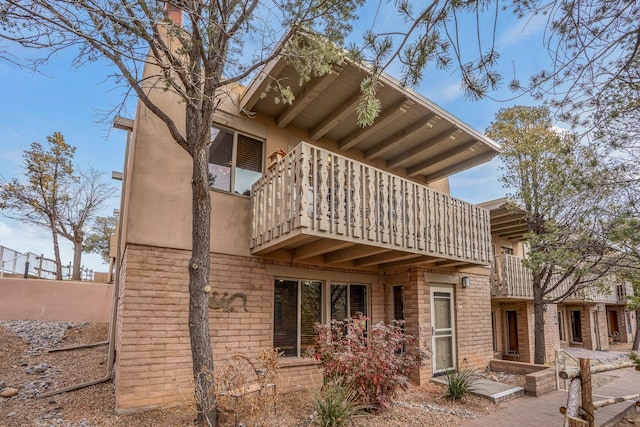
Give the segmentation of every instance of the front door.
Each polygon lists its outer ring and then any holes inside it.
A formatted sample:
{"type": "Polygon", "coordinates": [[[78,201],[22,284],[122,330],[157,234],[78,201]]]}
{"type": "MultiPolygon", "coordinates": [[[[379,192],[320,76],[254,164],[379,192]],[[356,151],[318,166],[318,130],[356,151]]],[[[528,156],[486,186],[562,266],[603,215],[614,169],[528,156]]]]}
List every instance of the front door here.
{"type": "Polygon", "coordinates": [[[509,353],[519,353],[518,337],[517,316],[517,311],[506,311],[507,329],[507,348],[509,353]]]}
{"type": "Polygon", "coordinates": [[[455,355],[455,329],[454,306],[454,297],[452,288],[438,287],[432,287],[430,291],[431,295],[431,311],[433,362],[433,371],[434,375],[442,374],[452,369],[455,369],[456,364],[455,355]]]}

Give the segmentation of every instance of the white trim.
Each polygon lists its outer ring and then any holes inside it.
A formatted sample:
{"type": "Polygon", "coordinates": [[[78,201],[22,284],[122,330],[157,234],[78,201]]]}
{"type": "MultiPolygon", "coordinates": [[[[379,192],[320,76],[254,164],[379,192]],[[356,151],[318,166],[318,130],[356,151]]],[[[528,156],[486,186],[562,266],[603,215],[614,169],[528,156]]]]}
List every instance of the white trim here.
{"type": "MultiPolygon", "coordinates": [[[[455,306],[455,297],[454,286],[430,286],[430,308],[431,336],[432,358],[432,373],[435,375],[457,367],[457,360],[456,329],[455,306]],[[436,346],[436,339],[434,322],[435,316],[435,307],[434,300],[436,292],[449,294],[449,299],[451,318],[451,329],[450,333],[451,339],[451,344],[452,366],[444,368],[438,369],[436,365],[437,361],[436,346]]],[[[439,335],[442,336],[449,336],[447,335],[439,335]]]]}

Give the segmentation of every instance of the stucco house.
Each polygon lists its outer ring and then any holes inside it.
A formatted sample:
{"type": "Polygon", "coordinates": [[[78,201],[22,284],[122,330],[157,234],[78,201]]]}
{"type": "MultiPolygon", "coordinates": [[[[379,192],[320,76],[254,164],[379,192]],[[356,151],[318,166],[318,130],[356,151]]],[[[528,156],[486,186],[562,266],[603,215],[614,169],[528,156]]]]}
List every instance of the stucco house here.
{"type": "MultiPolygon", "coordinates": [[[[331,73],[299,85],[295,70],[280,58],[271,62],[247,87],[229,89],[215,115],[209,160],[212,212],[210,328],[215,359],[220,361],[237,352],[253,358],[261,348],[279,347],[283,353],[278,384],[280,392],[309,386],[320,378],[314,361],[301,356],[314,337],[313,324],[363,313],[374,322],[404,319],[406,332],[417,336],[431,358],[413,378],[419,384],[448,369],[463,366],[485,369],[492,355],[489,266],[492,259],[489,211],[449,196],[449,175],[490,160],[500,148],[491,140],[424,97],[405,88],[389,76],[383,76],[379,95],[383,110],[373,126],[360,128],[355,121],[361,83],[367,68],[348,62],[336,65],[331,73]],[[274,102],[272,94],[264,95],[268,75],[289,82],[296,97],[292,105],[274,102]]],[[[187,154],[175,144],[162,122],[140,103],[132,127],[123,187],[123,208],[120,214],[119,281],[115,377],[117,411],[122,413],[178,404],[193,393],[188,323],[188,263],[191,245],[191,164],[187,154]]],[[[151,89],[150,96],[179,123],[184,124],[183,104],[169,92],[151,89]]]]}
{"type": "MultiPolygon", "coordinates": [[[[494,358],[534,363],[534,317],[532,275],[522,262],[526,255],[526,246],[523,242],[523,236],[527,231],[523,213],[507,206],[507,199],[498,199],[478,205],[490,210],[493,252],[495,256],[491,273],[491,300],[492,338],[494,358]]],[[[555,349],[571,346],[594,350],[607,350],[611,342],[632,343],[635,332],[635,312],[626,309],[627,295],[632,295],[631,283],[617,279],[613,274],[608,280],[609,292],[605,290],[585,289],[556,304],[545,304],[545,344],[547,362],[555,359],[555,349]]],[[[564,290],[560,289],[551,296],[558,297],[564,290]]]]}

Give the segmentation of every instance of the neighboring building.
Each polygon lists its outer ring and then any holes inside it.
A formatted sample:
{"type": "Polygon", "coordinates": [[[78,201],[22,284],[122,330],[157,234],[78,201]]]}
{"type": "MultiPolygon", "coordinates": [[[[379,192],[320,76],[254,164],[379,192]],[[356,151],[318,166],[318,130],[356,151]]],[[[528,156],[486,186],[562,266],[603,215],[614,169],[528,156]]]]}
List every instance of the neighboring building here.
{"type": "MultiPolygon", "coordinates": [[[[521,263],[526,254],[526,246],[523,242],[523,235],[528,231],[523,212],[506,207],[506,199],[499,199],[478,205],[490,210],[494,259],[491,272],[491,310],[494,358],[534,363],[534,316],[532,279],[531,272],[521,263]]],[[[545,304],[545,329],[546,361],[553,361],[555,348],[575,346],[593,350],[607,350],[610,342],[616,341],[624,343],[632,341],[635,330],[635,313],[626,309],[626,296],[631,295],[632,289],[630,283],[619,281],[613,276],[610,281],[610,292],[586,289],[571,296],[559,304],[545,304]]],[[[557,297],[563,293],[561,289],[551,295],[557,297]]]]}
{"type": "MultiPolygon", "coordinates": [[[[279,347],[284,353],[280,368],[279,391],[309,386],[319,379],[314,361],[302,356],[314,337],[313,324],[363,313],[373,322],[405,319],[407,332],[418,337],[431,358],[413,379],[420,384],[450,368],[469,366],[484,369],[492,357],[489,267],[491,259],[489,211],[450,197],[447,176],[492,159],[500,148],[492,141],[421,96],[384,75],[379,93],[383,111],[372,127],[360,128],[355,121],[364,69],[349,63],[334,67],[333,72],[299,86],[295,71],[282,60],[275,60],[246,88],[230,90],[216,112],[210,154],[212,215],[210,324],[214,355],[218,363],[235,352],[254,357],[261,348],[279,347]],[[270,93],[263,97],[267,83],[264,72],[290,85],[297,98],[292,105],[277,104],[270,93]]],[[[191,159],[171,138],[163,123],[140,103],[135,118],[124,181],[119,270],[120,285],[116,345],[116,405],[119,413],[179,404],[192,395],[192,370],[188,329],[188,263],[191,245],[191,159]]],[[[184,124],[183,104],[169,92],[150,89],[150,94],[175,121],[184,124]]]]}

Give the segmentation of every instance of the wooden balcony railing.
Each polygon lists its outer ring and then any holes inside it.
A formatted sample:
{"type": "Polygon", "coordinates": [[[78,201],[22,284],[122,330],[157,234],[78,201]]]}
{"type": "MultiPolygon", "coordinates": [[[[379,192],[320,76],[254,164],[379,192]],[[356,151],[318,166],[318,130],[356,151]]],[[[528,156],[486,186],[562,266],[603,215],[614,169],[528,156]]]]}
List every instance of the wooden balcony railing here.
{"type": "Polygon", "coordinates": [[[303,142],[270,169],[252,187],[252,223],[250,247],[255,255],[286,246],[288,239],[303,234],[415,253],[450,260],[459,260],[470,264],[485,265],[490,264],[490,219],[488,211],[433,190],[425,186],[303,142]]]}
{"type": "MultiPolygon", "coordinates": [[[[491,267],[491,296],[496,297],[504,297],[520,299],[533,299],[533,280],[531,271],[524,266],[522,258],[511,255],[500,255],[495,257],[491,267]]],[[[594,287],[582,289],[567,297],[565,301],[619,304],[626,303],[626,297],[628,293],[629,284],[621,282],[612,276],[609,281],[611,288],[610,293],[594,287]]],[[[567,283],[563,283],[547,297],[552,299],[563,295],[570,284],[568,280],[567,283]]]]}

